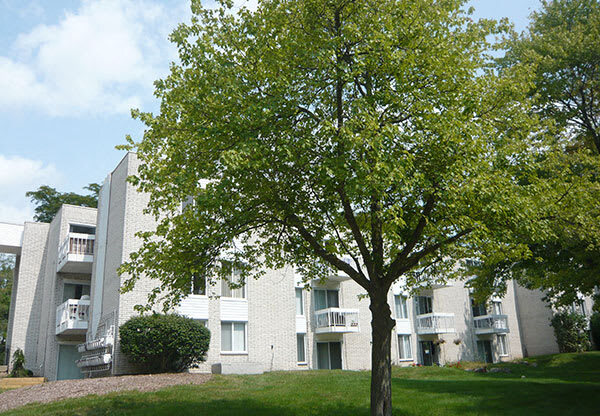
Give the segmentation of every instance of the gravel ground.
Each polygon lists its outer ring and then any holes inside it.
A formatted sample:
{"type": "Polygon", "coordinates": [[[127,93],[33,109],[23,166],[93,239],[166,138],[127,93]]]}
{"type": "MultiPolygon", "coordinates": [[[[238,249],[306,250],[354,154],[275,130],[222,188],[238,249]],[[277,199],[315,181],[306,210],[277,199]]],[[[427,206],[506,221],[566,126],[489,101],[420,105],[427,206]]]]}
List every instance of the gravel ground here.
{"type": "Polygon", "coordinates": [[[141,391],[152,391],[173,385],[190,384],[202,384],[209,380],[211,376],[207,374],[199,374],[182,373],[178,374],[165,374],[110,377],[74,380],[66,380],[44,383],[44,384],[7,391],[0,394],[0,412],[2,412],[35,402],[44,403],[70,398],[80,397],[92,394],[101,395],[116,391],[136,390],[141,391]]]}

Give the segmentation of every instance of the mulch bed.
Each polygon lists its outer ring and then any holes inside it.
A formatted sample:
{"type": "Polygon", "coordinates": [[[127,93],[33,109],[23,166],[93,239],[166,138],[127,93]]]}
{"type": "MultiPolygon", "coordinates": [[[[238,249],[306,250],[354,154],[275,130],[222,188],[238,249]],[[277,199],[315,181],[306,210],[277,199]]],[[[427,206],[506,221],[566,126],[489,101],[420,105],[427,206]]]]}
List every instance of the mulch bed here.
{"type": "Polygon", "coordinates": [[[31,403],[46,403],[59,400],[86,396],[91,394],[100,395],[118,391],[136,390],[141,391],[155,391],[169,386],[187,384],[203,384],[212,377],[208,374],[177,373],[177,374],[136,375],[59,381],[49,382],[39,385],[6,391],[0,394],[0,412],[16,408],[31,403]]]}

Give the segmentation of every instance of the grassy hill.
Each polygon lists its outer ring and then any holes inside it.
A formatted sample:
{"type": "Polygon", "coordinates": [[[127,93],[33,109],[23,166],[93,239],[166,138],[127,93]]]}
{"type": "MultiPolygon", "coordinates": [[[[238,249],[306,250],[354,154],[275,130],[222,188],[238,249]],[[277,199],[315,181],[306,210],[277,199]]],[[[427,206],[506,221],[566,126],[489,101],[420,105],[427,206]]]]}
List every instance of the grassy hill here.
{"type": "MultiPolygon", "coordinates": [[[[73,399],[42,405],[31,405],[6,413],[10,415],[200,415],[214,416],[237,415],[369,415],[369,373],[344,371],[299,371],[295,372],[276,372],[255,376],[216,376],[206,384],[195,386],[177,386],[151,393],[129,392],[73,399]]],[[[474,373],[454,368],[395,368],[393,374],[393,398],[394,414],[405,415],[600,415],[600,351],[581,354],[563,354],[533,358],[528,361],[537,365],[503,364],[498,366],[511,368],[511,373],[474,373]]]]}

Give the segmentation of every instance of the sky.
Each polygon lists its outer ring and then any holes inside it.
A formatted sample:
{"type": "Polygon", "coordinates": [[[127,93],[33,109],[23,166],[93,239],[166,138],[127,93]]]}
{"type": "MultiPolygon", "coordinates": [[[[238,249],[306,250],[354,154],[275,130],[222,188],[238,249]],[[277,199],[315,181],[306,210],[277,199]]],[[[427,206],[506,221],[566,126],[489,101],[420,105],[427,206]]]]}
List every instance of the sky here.
{"type": "MultiPolygon", "coordinates": [[[[168,42],[168,34],[180,23],[190,19],[189,0],[0,0],[0,222],[20,223],[32,220],[34,207],[24,194],[43,185],[49,185],[61,191],[85,192],[82,188],[92,182],[101,183],[125,154],[114,147],[124,143],[127,134],[139,141],[143,132],[143,125],[130,117],[130,108],[156,112],[159,103],[153,96],[153,81],[167,75],[170,63],[177,60],[176,49],[168,42]]],[[[475,17],[498,18],[508,17],[519,31],[526,29],[529,13],[539,8],[539,0],[472,0],[467,4],[475,8],[475,17]]],[[[254,5],[256,0],[236,0],[237,4],[254,5]]]]}

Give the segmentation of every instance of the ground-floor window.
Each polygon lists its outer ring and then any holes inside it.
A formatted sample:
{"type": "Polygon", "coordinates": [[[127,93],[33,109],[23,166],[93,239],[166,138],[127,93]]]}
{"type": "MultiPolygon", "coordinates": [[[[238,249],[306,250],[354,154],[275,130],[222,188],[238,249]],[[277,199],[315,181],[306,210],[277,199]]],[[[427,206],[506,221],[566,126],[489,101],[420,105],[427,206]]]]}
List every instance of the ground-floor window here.
{"type": "Polygon", "coordinates": [[[303,334],[297,334],[297,363],[302,364],[306,363],[305,344],[305,335],[303,334]]]}
{"type": "Polygon", "coordinates": [[[221,322],[221,352],[247,352],[246,337],[246,322],[221,322]]]}
{"type": "Polygon", "coordinates": [[[502,334],[501,334],[497,336],[499,352],[500,356],[504,356],[508,355],[507,339],[506,335],[502,334]]]}
{"type": "Polygon", "coordinates": [[[410,336],[411,335],[398,335],[398,337],[399,359],[404,360],[412,359],[411,341],[410,336]]]}

